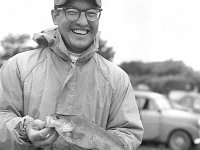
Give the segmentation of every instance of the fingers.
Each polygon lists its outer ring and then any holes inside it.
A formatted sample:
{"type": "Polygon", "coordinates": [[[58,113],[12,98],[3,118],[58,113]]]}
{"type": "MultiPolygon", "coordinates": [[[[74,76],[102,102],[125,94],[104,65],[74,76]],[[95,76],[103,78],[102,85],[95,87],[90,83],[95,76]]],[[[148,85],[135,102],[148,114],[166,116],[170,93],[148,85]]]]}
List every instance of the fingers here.
{"type": "Polygon", "coordinates": [[[55,142],[59,135],[58,134],[55,130],[50,134],[50,135],[43,140],[36,141],[34,144],[36,147],[46,147],[50,145],[54,142],[55,142]]]}
{"type": "Polygon", "coordinates": [[[33,129],[37,130],[41,130],[41,129],[45,128],[46,124],[46,122],[44,122],[38,119],[34,120],[34,122],[32,124],[33,129]]]}
{"type": "Polygon", "coordinates": [[[32,132],[32,136],[30,138],[31,141],[35,141],[42,140],[46,139],[47,136],[53,133],[54,130],[55,132],[55,129],[51,128],[45,128],[38,131],[39,130],[33,130],[32,132]]]}
{"type": "Polygon", "coordinates": [[[56,130],[54,129],[56,128],[46,128],[45,125],[46,127],[46,122],[44,122],[40,120],[34,120],[34,121],[27,125],[26,132],[27,130],[27,134],[30,140],[33,144],[34,145],[37,147],[45,147],[52,144],[58,137],[58,134],[56,130]]]}

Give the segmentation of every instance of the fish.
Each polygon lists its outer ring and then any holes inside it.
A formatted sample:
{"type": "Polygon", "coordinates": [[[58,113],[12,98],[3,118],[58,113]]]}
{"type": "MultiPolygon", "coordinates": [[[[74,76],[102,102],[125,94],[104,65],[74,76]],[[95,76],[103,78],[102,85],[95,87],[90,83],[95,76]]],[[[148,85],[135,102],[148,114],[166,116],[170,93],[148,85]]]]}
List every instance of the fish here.
{"type": "Polygon", "coordinates": [[[53,127],[64,140],[69,143],[85,149],[110,150],[126,150],[127,148],[119,138],[119,137],[109,132],[82,117],[77,115],[71,115],[51,114],[53,115],[48,115],[46,118],[46,127],[53,127]]]}

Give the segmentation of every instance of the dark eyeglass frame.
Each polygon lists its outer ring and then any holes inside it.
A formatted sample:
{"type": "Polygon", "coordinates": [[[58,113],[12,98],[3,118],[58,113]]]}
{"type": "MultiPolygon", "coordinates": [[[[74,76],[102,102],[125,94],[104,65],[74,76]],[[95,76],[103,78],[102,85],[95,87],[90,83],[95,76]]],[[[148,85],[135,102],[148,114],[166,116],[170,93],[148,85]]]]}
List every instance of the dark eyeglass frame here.
{"type": "Polygon", "coordinates": [[[93,21],[97,21],[100,17],[101,15],[101,11],[104,9],[98,8],[91,8],[84,10],[80,10],[76,8],[70,7],[57,7],[59,8],[55,8],[55,10],[62,11],[64,11],[65,17],[70,21],[77,21],[80,17],[80,16],[83,11],[87,20],[93,22],[93,21]],[[67,9],[68,10],[71,9],[78,11],[76,12],[78,12],[78,16],[77,19],[69,19],[69,17],[67,13],[67,9]],[[86,13],[90,10],[94,10],[98,12],[99,14],[96,19],[91,20],[91,18],[90,20],[87,14],[89,13],[86,13]]]}

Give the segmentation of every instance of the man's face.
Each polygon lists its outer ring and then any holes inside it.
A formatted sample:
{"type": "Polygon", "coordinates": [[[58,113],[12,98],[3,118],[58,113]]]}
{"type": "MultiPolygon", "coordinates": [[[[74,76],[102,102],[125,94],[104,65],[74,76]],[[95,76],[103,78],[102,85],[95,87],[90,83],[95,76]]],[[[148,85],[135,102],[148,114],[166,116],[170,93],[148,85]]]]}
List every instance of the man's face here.
{"type": "MultiPolygon", "coordinates": [[[[59,32],[60,32],[64,40],[65,44],[69,51],[71,51],[75,53],[80,53],[83,51],[93,42],[97,32],[98,31],[99,21],[88,21],[86,17],[84,12],[83,11],[77,21],[71,21],[66,18],[64,11],[59,10],[57,11],[52,11],[52,15],[54,23],[58,25],[59,32]]],[[[86,10],[92,8],[97,8],[97,6],[94,0],[68,0],[65,6],[66,7],[75,8],[82,11],[82,10],[86,10]]]]}

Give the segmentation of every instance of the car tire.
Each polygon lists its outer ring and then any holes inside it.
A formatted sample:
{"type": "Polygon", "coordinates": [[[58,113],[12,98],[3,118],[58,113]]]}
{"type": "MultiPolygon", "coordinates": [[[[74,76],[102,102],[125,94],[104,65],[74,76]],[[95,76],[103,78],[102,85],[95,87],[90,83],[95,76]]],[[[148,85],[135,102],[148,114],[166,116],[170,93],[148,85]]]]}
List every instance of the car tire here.
{"type": "Polygon", "coordinates": [[[186,132],[179,130],[180,131],[175,131],[170,135],[168,143],[169,147],[173,150],[189,150],[191,148],[192,144],[192,142],[190,136],[186,132]]]}

